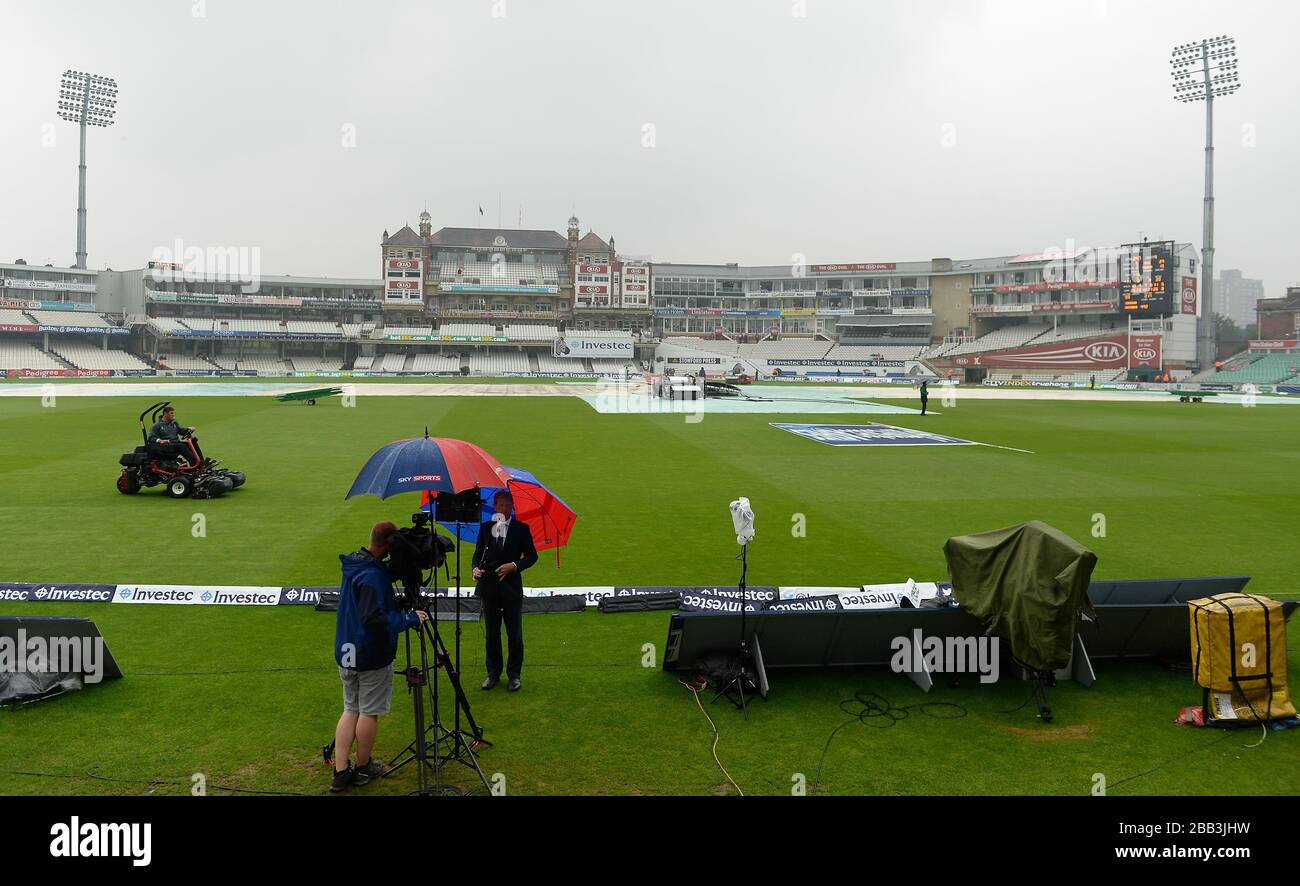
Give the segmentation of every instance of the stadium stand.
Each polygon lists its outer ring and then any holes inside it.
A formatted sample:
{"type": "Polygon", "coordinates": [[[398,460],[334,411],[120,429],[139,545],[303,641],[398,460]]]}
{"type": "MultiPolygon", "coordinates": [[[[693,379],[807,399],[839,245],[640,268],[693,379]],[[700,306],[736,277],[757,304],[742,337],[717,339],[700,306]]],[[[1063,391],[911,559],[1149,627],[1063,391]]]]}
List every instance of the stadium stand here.
{"type": "Polygon", "coordinates": [[[524,354],[519,352],[493,352],[486,353],[474,352],[469,353],[468,364],[471,372],[478,374],[495,374],[505,372],[530,372],[528,357],[524,354]]]}
{"type": "Polygon", "coordinates": [[[953,345],[940,346],[939,350],[932,350],[928,356],[949,356],[1020,347],[1036,339],[1051,328],[1047,324],[1036,323],[1003,327],[978,338],[953,345]]]}
{"type": "Polygon", "coordinates": [[[360,356],[355,359],[353,366],[353,370],[367,371],[371,369],[374,359],[372,356],[360,356]]]}
{"type": "Polygon", "coordinates": [[[327,321],[314,321],[290,320],[284,325],[288,332],[300,334],[335,335],[341,335],[339,324],[327,321]]]}
{"type": "Polygon", "coordinates": [[[756,359],[771,357],[780,358],[822,359],[835,343],[824,340],[799,339],[781,339],[777,340],[768,340],[754,344],[740,344],[736,352],[739,356],[756,359]]]}
{"type": "Polygon", "coordinates": [[[402,336],[429,336],[433,334],[432,325],[418,326],[387,325],[382,329],[383,336],[387,337],[402,336]]]}
{"type": "Polygon", "coordinates": [[[446,323],[439,328],[438,334],[444,336],[491,337],[496,335],[495,327],[491,324],[481,323],[446,323]]]}
{"type": "Polygon", "coordinates": [[[434,354],[415,354],[411,360],[410,370],[416,372],[450,372],[455,373],[460,371],[462,364],[460,355],[434,354]]]}
{"type": "Polygon", "coordinates": [[[340,371],[343,367],[343,360],[339,358],[299,357],[291,357],[288,361],[294,371],[340,371]]]}
{"type": "Polygon", "coordinates": [[[1197,380],[1201,382],[1217,383],[1254,384],[1270,384],[1279,383],[1300,374],[1300,354],[1252,355],[1248,364],[1239,363],[1236,358],[1219,371],[1197,380]]]}
{"type": "Polygon", "coordinates": [[[287,375],[289,370],[283,360],[271,358],[237,358],[237,368],[242,371],[254,370],[260,373],[271,375],[287,375]]]}
{"type": "Polygon", "coordinates": [[[108,323],[101,315],[89,312],[45,310],[32,310],[27,312],[39,325],[48,326],[67,326],[111,328],[112,324],[108,323]]]}
{"type": "Polygon", "coordinates": [[[1122,330],[1109,329],[1103,328],[1100,322],[1086,322],[1061,324],[1054,331],[1050,326],[1041,337],[1035,340],[1035,344],[1059,341],[1067,341],[1098,336],[1122,330]]]}
{"type": "Polygon", "coordinates": [[[519,286],[559,285],[560,267],[551,265],[528,264],[505,262],[465,262],[445,261],[438,264],[437,271],[441,281],[451,283],[486,283],[519,286]]]}
{"type": "MultiPolygon", "coordinates": [[[[630,361],[621,360],[599,359],[591,359],[590,362],[595,373],[605,375],[613,375],[622,376],[627,366],[630,361]]],[[[635,367],[629,372],[635,371],[635,367]]]]}
{"type": "Polygon", "coordinates": [[[557,358],[548,354],[538,354],[537,359],[539,371],[546,373],[589,373],[581,360],[570,358],[557,358]]]}
{"type": "Polygon", "coordinates": [[[68,368],[56,359],[33,345],[28,343],[0,339],[0,369],[63,369],[68,368]]]}
{"type": "Polygon", "coordinates": [[[33,320],[21,311],[9,309],[0,309],[0,325],[10,325],[29,326],[33,325],[33,320]]]}
{"type": "Polygon", "coordinates": [[[112,370],[147,370],[152,368],[148,363],[124,350],[104,349],[96,345],[82,340],[67,338],[50,338],[49,350],[68,363],[79,369],[112,370]]]}
{"type": "Polygon", "coordinates": [[[506,338],[511,341],[550,341],[558,337],[558,327],[551,325],[510,324],[505,327],[504,332],[506,338]]]}
{"type": "Polygon", "coordinates": [[[375,371],[390,372],[399,372],[404,370],[407,362],[408,354],[401,352],[388,353],[384,355],[378,367],[372,367],[375,371]]]}
{"type": "Polygon", "coordinates": [[[175,370],[214,370],[220,367],[204,358],[181,355],[160,356],[160,362],[168,368],[175,370]]]}
{"type": "Polygon", "coordinates": [[[905,361],[918,359],[925,347],[917,345],[907,345],[903,346],[891,345],[872,346],[868,345],[835,345],[826,354],[826,359],[839,360],[864,360],[879,359],[889,361],[905,361]]]}
{"type": "Polygon", "coordinates": [[[147,323],[151,330],[164,337],[169,336],[177,332],[188,332],[193,330],[189,326],[179,319],[155,317],[148,320],[147,323]]]}

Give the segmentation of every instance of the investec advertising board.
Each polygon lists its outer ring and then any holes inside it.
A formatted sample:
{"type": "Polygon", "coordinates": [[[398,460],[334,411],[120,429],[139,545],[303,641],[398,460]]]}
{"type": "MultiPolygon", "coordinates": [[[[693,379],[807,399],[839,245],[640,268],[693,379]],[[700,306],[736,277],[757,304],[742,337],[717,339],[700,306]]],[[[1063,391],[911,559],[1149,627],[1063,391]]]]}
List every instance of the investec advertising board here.
{"type": "Polygon", "coordinates": [[[634,354],[633,343],[630,336],[626,338],[591,338],[578,335],[569,335],[553,340],[553,356],[559,357],[622,359],[632,360],[634,354]]]}

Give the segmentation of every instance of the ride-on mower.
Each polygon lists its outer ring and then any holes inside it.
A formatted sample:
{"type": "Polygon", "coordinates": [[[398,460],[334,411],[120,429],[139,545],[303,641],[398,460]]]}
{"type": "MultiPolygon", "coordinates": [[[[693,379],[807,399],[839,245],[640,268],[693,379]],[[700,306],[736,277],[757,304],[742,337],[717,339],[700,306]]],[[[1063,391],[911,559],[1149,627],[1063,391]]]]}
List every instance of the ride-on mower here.
{"type": "Polygon", "coordinates": [[[186,432],[182,434],[181,444],[176,454],[163,453],[149,444],[149,430],[170,401],[161,401],[147,408],[138,418],[144,443],[131,452],[123,454],[119,460],[122,470],[117,480],[117,489],[123,494],[136,494],[143,487],[162,485],[166,496],[179,499],[189,497],[199,499],[216,497],[243,485],[245,481],[245,473],[218,467],[219,461],[208,458],[201,458],[186,432]]]}

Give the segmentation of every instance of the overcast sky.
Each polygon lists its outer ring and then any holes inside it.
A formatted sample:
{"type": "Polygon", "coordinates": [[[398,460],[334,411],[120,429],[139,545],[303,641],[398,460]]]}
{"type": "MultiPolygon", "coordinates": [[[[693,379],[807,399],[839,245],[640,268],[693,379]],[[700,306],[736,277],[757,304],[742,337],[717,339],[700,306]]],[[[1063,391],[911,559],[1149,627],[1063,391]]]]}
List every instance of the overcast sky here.
{"type": "Polygon", "coordinates": [[[416,222],[425,203],[437,226],[496,226],[527,227],[562,231],[571,212],[626,253],[667,261],[786,263],[798,252],[812,262],[900,261],[1012,254],[1068,245],[1112,245],[1145,236],[1201,243],[1204,107],[1173,102],[1168,61],[1172,45],[1222,33],[1237,37],[1243,88],[1216,105],[1217,269],[1239,267],[1276,295],[1300,278],[1300,112],[1299,5],[1291,0],[1025,0],[895,0],[471,0],[364,2],[220,0],[3,0],[1,4],[0,259],[71,265],[75,252],[77,129],[55,117],[60,72],[70,68],[113,76],[121,88],[116,126],[89,131],[89,266],[140,267],[159,246],[257,247],[262,273],[378,277],[380,232],[416,222]]]}

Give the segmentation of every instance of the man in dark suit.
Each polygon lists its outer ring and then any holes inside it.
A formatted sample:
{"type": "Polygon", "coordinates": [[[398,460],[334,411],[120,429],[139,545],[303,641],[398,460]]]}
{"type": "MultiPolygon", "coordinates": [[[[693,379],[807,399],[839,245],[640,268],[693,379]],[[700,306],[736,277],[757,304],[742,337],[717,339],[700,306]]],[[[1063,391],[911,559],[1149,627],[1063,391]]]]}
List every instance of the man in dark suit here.
{"type": "Polygon", "coordinates": [[[508,691],[520,690],[524,648],[522,633],[523,571],[536,563],[538,558],[529,526],[513,518],[513,501],[509,492],[503,490],[495,495],[493,519],[481,524],[472,563],[477,595],[482,602],[482,616],[486,625],[486,657],[487,676],[481,688],[488,691],[498,684],[502,670],[501,625],[504,620],[508,642],[508,659],[505,664],[508,691]]]}

